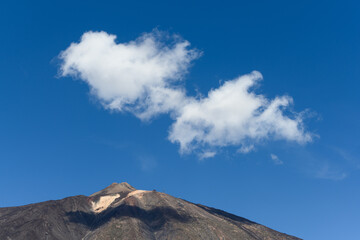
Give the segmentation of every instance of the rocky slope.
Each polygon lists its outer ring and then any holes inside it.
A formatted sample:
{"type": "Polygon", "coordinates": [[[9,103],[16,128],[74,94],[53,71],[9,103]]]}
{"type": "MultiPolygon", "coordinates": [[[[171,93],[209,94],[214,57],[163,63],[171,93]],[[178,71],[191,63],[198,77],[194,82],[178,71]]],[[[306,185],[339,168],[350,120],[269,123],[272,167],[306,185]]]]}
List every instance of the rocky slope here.
{"type": "Polygon", "coordinates": [[[77,239],[157,239],[204,239],[208,240],[217,239],[300,239],[276,231],[246,219],[216,209],[193,203],[156,191],[144,191],[135,189],[127,183],[114,183],[108,187],[89,196],[76,196],[54,201],[50,201],[18,207],[0,208],[0,238],[5,240],[20,239],[34,240],[43,239],[62,239],[66,240],[77,239]]]}

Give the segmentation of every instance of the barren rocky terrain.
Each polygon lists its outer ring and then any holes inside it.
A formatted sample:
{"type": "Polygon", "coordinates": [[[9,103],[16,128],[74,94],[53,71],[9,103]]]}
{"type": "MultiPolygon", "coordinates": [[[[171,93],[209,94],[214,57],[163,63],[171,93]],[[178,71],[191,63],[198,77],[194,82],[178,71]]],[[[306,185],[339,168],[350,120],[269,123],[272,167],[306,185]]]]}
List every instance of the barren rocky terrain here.
{"type": "Polygon", "coordinates": [[[182,200],[161,192],[137,190],[126,183],[113,183],[108,187],[89,196],[74,196],[60,200],[44,202],[17,207],[0,208],[0,239],[13,240],[17,239],[21,240],[58,239],[70,240],[75,239],[157,239],[204,239],[208,240],[225,239],[300,239],[277,231],[256,223],[220,210],[182,200]]]}

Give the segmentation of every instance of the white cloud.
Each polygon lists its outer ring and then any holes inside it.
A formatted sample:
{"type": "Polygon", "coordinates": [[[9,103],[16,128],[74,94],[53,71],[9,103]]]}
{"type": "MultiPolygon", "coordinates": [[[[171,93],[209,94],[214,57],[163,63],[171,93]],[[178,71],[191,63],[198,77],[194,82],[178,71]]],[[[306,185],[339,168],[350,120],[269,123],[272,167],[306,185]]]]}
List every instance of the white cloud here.
{"type": "Polygon", "coordinates": [[[270,154],[270,156],[272,160],[275,165],[282,165],[283,163],[284,162],[280,160],[277,155],[273,154],[270,154]]]}
{"type": "Polygon", "coordinates": [[[176,36],[170,37],[156,31],[144,35],[134,41],[123,43],[115,43],[116,36],[101,32],[88,32],[83,35],[79,43],[73,43],[59,55],[62,62],[60,75],[76,77],[86,82],[90,87],[92,94],[98,98],[105,108],[118,111],[128,111],[134,114],[142,120],[147,120],[161,113],[169,113],[174,122],[169,131],[169,141],[180,144],[180,152],[190,152],[194,150],[206,153],[204,156],[212,157],[216,152],[216,148],[228,146],[241,146],[239,151],[245,153],[253,150],[254,144],[267,139],[281,139],[303,143],[311,141],[311,135],[304,130],[301,114],[289,114],[284,112],[292,103],[292,98],[288,96],[281,96],[271,100],[253,91],[253,87],[262,79],[262,75],[256,71],[226,82],[218,88],[211,90],[206,97],[198,98],[187,96],[184,87],[180,84],[192,60],[199,57],[200,53],[194,49],[190,49],[190,43],[176,36]],[[205,152],[203,149],[210,149],[205,152]]]}
{"type": "Polygon", "coordinates": [[[176,36],[172,38],[173,42],[169,44],[164,43],[169,37],[157,31],[154,31],[128,43],[115,43],[116,36],[103,32],[88,32],[83,34],[79,43],[73,43],[64,51],[59,55],[62,61],[61,70],[61,76],[71,76],[79,78],[89,84],[92,94],[96,96],[105,107],[109,109],[121,111],[130,111],[142,119],[148,119],[160,113],[168,112],[179,107],[178,105],[186,101],[184,89],[176,85],[186,72],[189,65],[192,60],[199,56],[198,51],[189,49],[189,42],[182,40],[176,36]]]}
{"type": "Polygon", "coordinates": [[[198,100],[192,99],[180,109],[180,113],[171,128],[169,137],[170,141],[179,143],[182,152],[190,151],[195,147],[206,145],[214,147],[233,145],[240,145],[250,141],[257,142],[261,140],[270,138],[290,140],[300,143],[304,143],[311,140],[310,134],[304,131],[302,120],[299,115],[292,118],[284,114],[284,110],[292,103],[292,99],[287,96],[277,97],[271,101],[262,95],[258,95],[249,90],[263,78],[259,72],[255,71],[250,74],[241,76],[233,80],[225,82],[222,86],[209,92],[207,97],[198,100]]]}

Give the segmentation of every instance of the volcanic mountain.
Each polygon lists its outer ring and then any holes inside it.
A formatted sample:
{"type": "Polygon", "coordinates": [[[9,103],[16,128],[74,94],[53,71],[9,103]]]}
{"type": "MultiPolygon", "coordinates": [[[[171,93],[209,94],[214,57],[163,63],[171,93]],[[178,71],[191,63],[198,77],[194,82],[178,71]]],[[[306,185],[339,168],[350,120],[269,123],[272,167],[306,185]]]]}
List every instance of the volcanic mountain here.
{"type": "Polygon", "coordinates": [[[106,188],[89,196],[82,195],[65,198],[61,200],[49,201],[17,207],[0,208],[0,239],[9,240],[18,240],[62,239],[66,240],[79,239],[89,240],[94,239],[155,239],[203,239],[207,240],[222,239],[300,239],[277,231],[256,223],[220,210],[189,202],[154,190],[152,191],[137,190],[127,183],[114,183],[106,188]]]}

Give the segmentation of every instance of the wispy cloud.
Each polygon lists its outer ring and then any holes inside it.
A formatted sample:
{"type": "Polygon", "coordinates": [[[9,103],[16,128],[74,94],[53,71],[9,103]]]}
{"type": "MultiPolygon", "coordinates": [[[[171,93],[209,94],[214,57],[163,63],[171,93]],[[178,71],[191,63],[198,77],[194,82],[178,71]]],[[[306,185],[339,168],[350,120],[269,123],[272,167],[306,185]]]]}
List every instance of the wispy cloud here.
{"type": "Polygon", "coordinates": [[[354,171],[358,171],[358,162],[354,155],[350,154],[347,149],[341,149],[337,147],[326,145],[317,142],[311,146],[298,148],[293,146],[291,147],[287,146],[286,150],[283,154],[287,154],[289,161],[291,160],[291,165],[295,166],[305,174],[312,178],[324,179],[329,180],[337,181],[345,179],[351,176],[354,171]]]}
{"type": "Polygon", "coordinates": [[[245,154],[255,150],[255,149],[254,145],[247,145],[243,144],[237,151],[237,152],[245,154]]]}
{"type": "Polygon", "coordinates": [[[202,160],[208,158],[213,158],[216,154],[216,152],[214,151],[207,151],[203,152],[198,155],[200,160],[202,160]]]}
{"type": "Polygon", "coordinates": [[[278,156],[274,154],[270,154],[271,159],[274,164],[277,165],[282,165],[283,163],[284,162],[280,160],[278,156]]]}
{"type": "Polygon", "coordinates": [[[205,96],[194,97],[186,95],[186,91],[182,83],[192,61],[202,55],[199,51],[190,48],[190,43],[177,36],[172,36],[156,31],[143,35],[136,40],[124,43],[115,43],[116,36],[103,32],[86,32],[78,43],[73,43],[64,51],[59,56],[62,61],[60,72],[61,76],[71,76],[83,80],[90,86],[91,92],[101,103],[106,109],[122,112],[128,111],[145,121],[149,120],[159,114],[168,113],[174,120],[169,132],[169,141],[180,144],[180,152],[187,153],[194,151],[203,152],[208,149],[215,153],[217,148],[229,146],[241,146],[240,151],[244,153],[251,151],[259,141],[274,139],[282,139],[302,144],[312,140],[311,134],[305,130],[303,122],[303,114],[288,111],[294,100],[289,96],[279,96],[273,99],[269,99],[253,91],[262,79],[262,75],[256,71],[225,82],[219,87],[212,90],[205,96]]]}
{"type": "Polygon", "coordinates": [[[321,179],[325,179],[334,180],[336,181],[345,179],[347,176],[348,175],[344,172],[337,169],[330,168],[330,167],[328,164],[324,164],[318,171],[316,174],[316,177],[321,179]]]}
{"type": "Polygon", "coordinates": [[[137,157],[137,158],[139,162],[141,170],[145,172],[150,172],[154,170],[157,166],[158,164],[155,158],[151,156],[147,155],[141,155],[137,157]]]}

